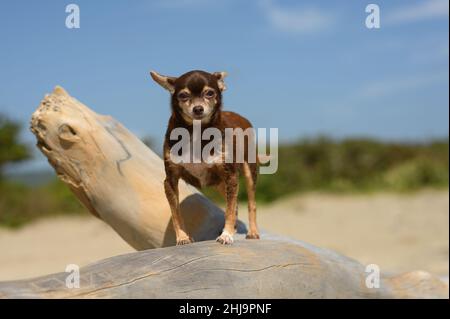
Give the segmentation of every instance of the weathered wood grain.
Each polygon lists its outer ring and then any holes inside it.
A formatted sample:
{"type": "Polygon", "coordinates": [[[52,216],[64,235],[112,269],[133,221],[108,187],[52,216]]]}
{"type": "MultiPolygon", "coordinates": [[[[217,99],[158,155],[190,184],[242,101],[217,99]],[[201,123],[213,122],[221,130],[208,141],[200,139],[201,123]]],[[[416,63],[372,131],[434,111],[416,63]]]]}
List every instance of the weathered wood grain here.
{"type": "Polygon", "coordinates": [[[300,242],[275,238],[265,235],[261,241],[251,241],[239,238],[233,246],[222,246],[213,241],[208,241],[182,246],[154,249],[113,257],[82,268],[80,274],[80,288],[66,288],[67,273],[59,273],[30,280],[0,283],[0,298],[448,298],[448,286],[435,277],[423,272],[413,272],[397,276],[382,276],[379,288],[367,288],[365,267],[356,261],[327,250],[322,249],[300,242]]]}

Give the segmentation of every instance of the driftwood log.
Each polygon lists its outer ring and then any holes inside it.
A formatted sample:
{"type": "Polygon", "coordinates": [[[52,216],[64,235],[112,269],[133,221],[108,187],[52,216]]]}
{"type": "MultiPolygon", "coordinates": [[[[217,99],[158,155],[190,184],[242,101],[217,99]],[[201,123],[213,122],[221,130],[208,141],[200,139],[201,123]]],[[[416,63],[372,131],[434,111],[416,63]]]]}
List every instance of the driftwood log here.
{"type": "Polygon", "coordinates": [[[395,276],[381,276],[379,288],[368,288],[366,284],[367,274],[364,266],[356,261],[330,251],[314,247],[301,242],[267,236],[259,241],[243,240],[244,234],[232,246],[224,246],[212,241],[199,242],[189,245],[147,250],[110,258],[82,268],[80,272],[80,288],[67,288],[66,283],[69,273],[60,273],[29,280],[0,283],[0,297],[17,298],[432,298],[448,296],[448,287],[438,279],[424,272],[417,271],[395,276]]]}
{"type": "MultiPolygon", "coordinates": [[[[163,188],[164,171],[161,159],[119,123],[110,117],[97,114],[70,96],[61,88],[57,87],[52,94],[46,96],[32,118],[31,129],[38,139],[38,145],[58,174],[90,212],[107,223],[125,240],[139,252],[113,257],[80,269],[80,288],[68,288],[65,283],[69,273],[58,273],[34,279],[0,283],[0,297],[7,298],[437,298],[448,298],[448,284],[425,272],[417,271],[396,275],[382,273],[378,284],[371,288],[365,266],[350,258],[302,242],[263,233],[261,240],[245,240],[240,234],[233,246],[223,246],[213,241],[221,232],[224,222],[223,212],[194,188],[181,182],[180,189],[181,206],[189,231],[197,243],[184,246],[175,246],[175,238],[170,219],[170,210],[165,198],[163,188]]],[[[245,233],[245,225],[239,221],[238,232],[245,233]]]]}

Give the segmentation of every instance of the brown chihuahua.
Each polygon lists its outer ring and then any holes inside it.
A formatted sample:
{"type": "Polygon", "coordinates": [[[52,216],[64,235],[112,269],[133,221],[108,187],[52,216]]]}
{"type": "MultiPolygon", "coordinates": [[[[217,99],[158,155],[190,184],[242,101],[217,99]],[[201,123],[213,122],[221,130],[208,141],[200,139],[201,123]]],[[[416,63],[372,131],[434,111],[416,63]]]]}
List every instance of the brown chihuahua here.
{"type": "MultiPolygon", "coordinates": [[[[250,136],[246,136],[243,150],[236,145],[235,137],[231,138],[233,156],[231,161],[223,160],[226,153],[225,143],[221,143],[219,161],[205,159],[192,163],[174,161],[171,155],[172,147],[179,141],[172,138],[171,134],[174,129],[185,129],[192,137],[195,124],[200,122],[202,137],[205,130],[212,128],[217,130],[223,138],[227,129],[247,130],[252,128],[251,123],[243,117],[233,112],[222,111],[222,93],[226,88],[224,82],[225,72],[208,73],[203,71],[195,70],[184,74],[179,77],[164,76],[152,71],[151,76],[157,83],[170,92],[172,113],[169,121],[164,143],[164,159],[166,178],[164,183],[165,191],[172,213],[172,220],[176,235],[177,246],[192,243],[193,239],[187,233],[180,212],[178,189],[179,178],[196,187],[212,186],[226,199],[225,225],[221,235],[216,240],[222,244],[232,244],[236,227],[237,215],[237,201],[240,171],[244,174],[248,198],[249,228],[246,239],[259,239],[259,234],[256,222],[256,212],[255,193],[258,165],[258,160],[249,160],[248,144],[252,143],[250,136]],[[244,156],[242,161],[235,160],[238,155],[244,156]],[[241,150],[242,154],[238,154],[241,150]]],[[[205,148],[207,141],[200,141],[202,152],[205,148]]]]}

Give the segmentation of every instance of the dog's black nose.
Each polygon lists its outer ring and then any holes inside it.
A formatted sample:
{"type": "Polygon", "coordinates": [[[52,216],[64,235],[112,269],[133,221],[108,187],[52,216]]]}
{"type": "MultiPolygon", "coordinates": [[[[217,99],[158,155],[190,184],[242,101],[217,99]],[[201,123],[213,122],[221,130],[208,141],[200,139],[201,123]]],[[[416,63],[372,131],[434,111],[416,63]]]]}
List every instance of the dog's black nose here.
{"type": "Polygon", "coordinates": [[[203,106],[195,106],[193,109],[194,114],[197,115],[202,115],[204,111],[204,110],[203,106]]]}

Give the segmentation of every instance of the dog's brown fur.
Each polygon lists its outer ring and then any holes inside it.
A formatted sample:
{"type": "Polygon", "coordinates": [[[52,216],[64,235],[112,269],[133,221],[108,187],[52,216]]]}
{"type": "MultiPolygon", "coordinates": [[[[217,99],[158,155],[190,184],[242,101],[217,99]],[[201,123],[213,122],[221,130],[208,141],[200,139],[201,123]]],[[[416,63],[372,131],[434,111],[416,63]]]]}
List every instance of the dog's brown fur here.
{"type": "MultiPolygon", "coordinates": [[[[170,148],[179,141],[170,140],[170,132],[176,128],[186,128],[192,135],[194,119],[201,120],[201,127],[202,131],[210,127],[218,128],[224,137],[225,128],[240,128],[244,130],[252,127],[251,123],[237,113],[222,111],[222,93],[226,88],[223,80],[227,73],[222,72],[210,73],[202,71],[191,71],[177,78],[159,75],[155,72],[151,72],[152,78],[171,93],[171,100],[172,114],[169,121],[164,144],[164,160],[166,175],[164,185],[167,198],[171,208],[173,224],[176,233],[177,245],[189,244],[194,240],[187,234],[180,212],[178,189],[178,182],[180,178],[192,185],[199,188],[206,186],[212,186],[226,199],[225,225],[222,233],[216,240],[223,244],[232,244],[236,226],[237,214],[237,200],[240,171],[244,175],[248,197],[249,227],[246,239],[259,239],[259,234],[256,222],[256,212],[255,193],[258,163],[249,163],[248,159],[247,148],[249,140],[246,136],[244,150],[237,150],[235,140],[233,140],[234,160],[236,156],[236,151],[244,151],[244,163],[239,163],[235,160],[231,163],[222,162],[213,164],[195,163],[187,165],[174,163],[170,157],[170,148]],[[205,113],[198,115],[193,111],[196,106],[201,106],[205,113]]],[[[208,141],[202,141],[202,148],[208,141]]]]}

